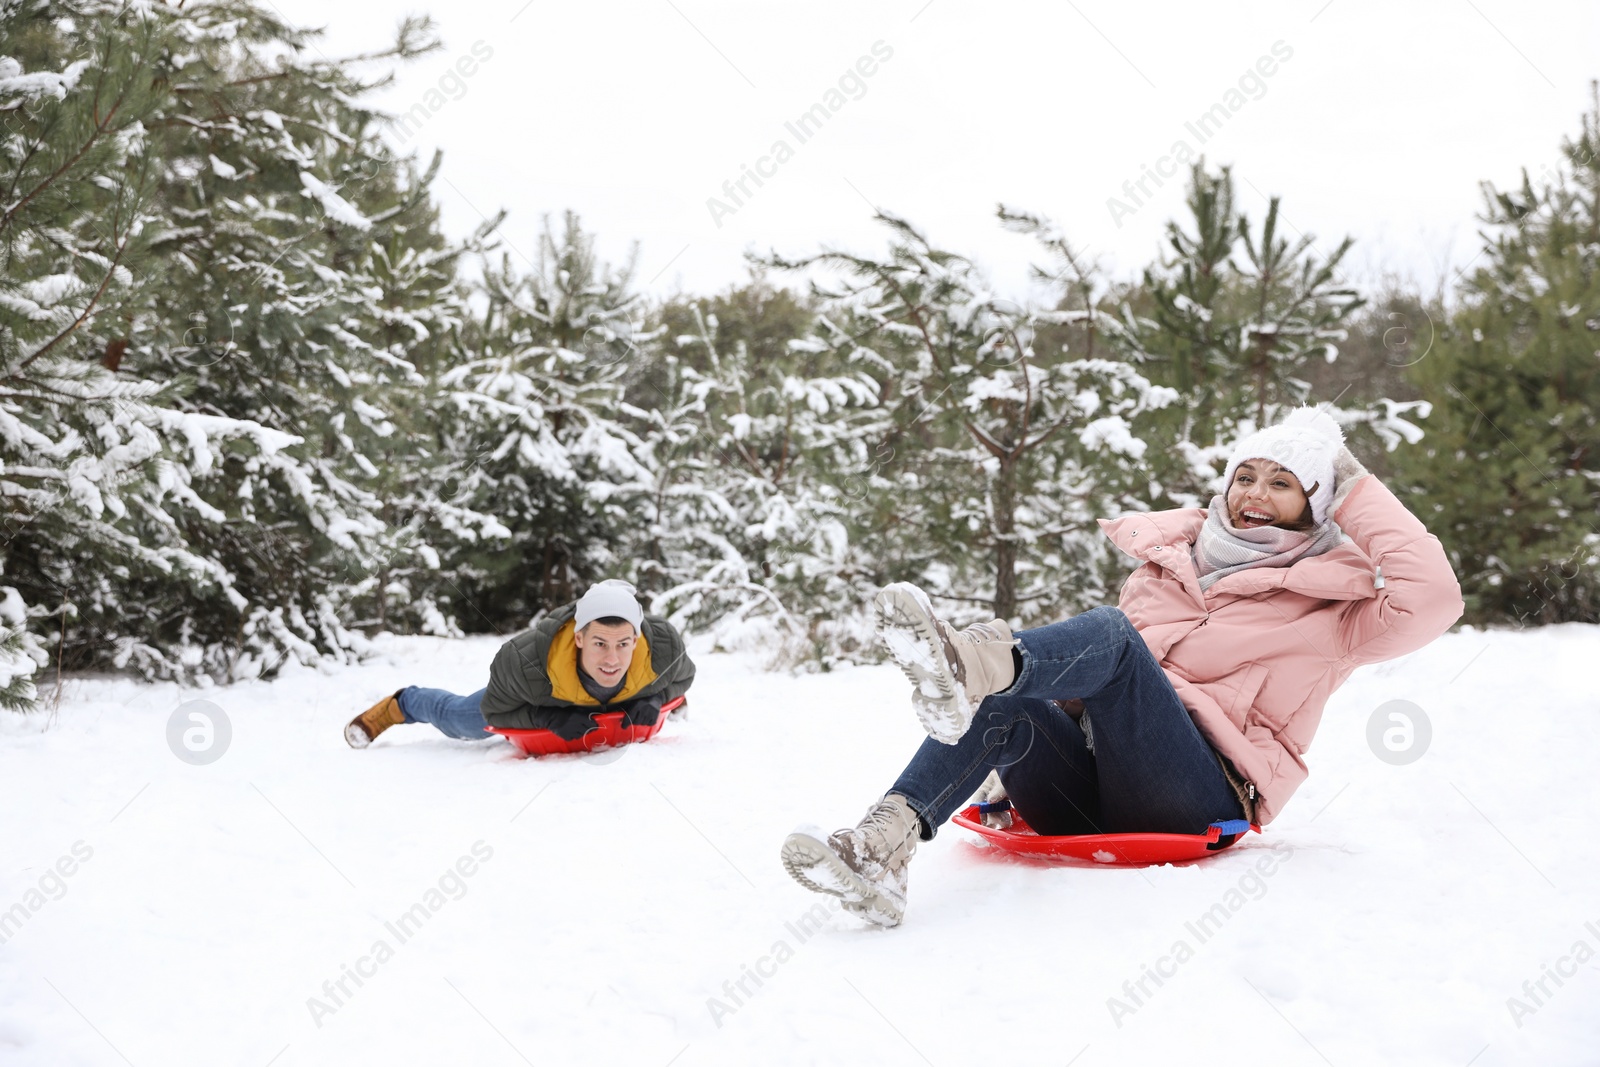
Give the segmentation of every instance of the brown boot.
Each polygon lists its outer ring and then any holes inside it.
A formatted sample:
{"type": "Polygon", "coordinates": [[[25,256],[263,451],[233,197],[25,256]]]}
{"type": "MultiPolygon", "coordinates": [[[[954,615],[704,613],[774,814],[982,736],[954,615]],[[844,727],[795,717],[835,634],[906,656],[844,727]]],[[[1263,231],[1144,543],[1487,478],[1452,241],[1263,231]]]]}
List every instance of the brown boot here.
{"type": "Polygon", "coordinates": [[[390,727],[403,723],[405,719],[397,698],[398,692],[386,697],[351,721],[344,729],[344,738],[350,746],[358,749],[366,747],[380,734],[390,727]]]}

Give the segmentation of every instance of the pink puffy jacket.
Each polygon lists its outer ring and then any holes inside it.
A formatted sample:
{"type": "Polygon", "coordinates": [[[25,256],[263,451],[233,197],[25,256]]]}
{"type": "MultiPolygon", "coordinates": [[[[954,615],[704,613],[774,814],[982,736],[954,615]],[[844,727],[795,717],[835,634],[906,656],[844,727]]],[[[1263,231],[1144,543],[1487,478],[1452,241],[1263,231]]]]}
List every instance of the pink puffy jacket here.
{"type": "Polygon", "coordinates": [[[1200,508],[1128,515],[1099,523],[1116,547],[1144,562],[1124,583],[1119,605],[1144,639],[1204,737],[1257,790],[1259,822],[1271,822],[1308,774],[1303,758],[1318,727],[1325,702],[1356,667],[1397,657],[1421,648],[1446,631],[1464,611],[1459,586],[1441,544],[1374,475],[1359,481],[1333,517],[1349,539],[1326,553],[1283,567],[1259,567],[1224,576],[1201,593],[1190,550],[1208,513],[1200,508]]]}

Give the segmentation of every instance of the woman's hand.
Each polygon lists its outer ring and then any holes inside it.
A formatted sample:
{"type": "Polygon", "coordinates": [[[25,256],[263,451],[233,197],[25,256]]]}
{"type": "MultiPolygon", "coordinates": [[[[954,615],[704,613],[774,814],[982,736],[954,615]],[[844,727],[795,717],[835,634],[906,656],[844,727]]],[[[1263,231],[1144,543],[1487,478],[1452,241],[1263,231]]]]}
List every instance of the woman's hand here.
{"type": "MultiPolygon", "coordinates": [[[[993,803],[1007,798],[1007,794],[997,770],[992,770],[979,789],[974,799],[979,803],[993,803]]],[[[1009,828],[1012,822],[1011,811],[988,812],[982,816],[982,821],[986,826],[999,829],[1009,828]]]]}
{"type": "Polygon", "coordinates": [[[1335,485],[1335,492],[1326,514],[1330,518],[1336,514],[1355,486],[1363,478],[1367,477],[1371,474],[1353,455],[1347,447],[1342,447],[1335,458],[1333,466],[1335,485]]]}

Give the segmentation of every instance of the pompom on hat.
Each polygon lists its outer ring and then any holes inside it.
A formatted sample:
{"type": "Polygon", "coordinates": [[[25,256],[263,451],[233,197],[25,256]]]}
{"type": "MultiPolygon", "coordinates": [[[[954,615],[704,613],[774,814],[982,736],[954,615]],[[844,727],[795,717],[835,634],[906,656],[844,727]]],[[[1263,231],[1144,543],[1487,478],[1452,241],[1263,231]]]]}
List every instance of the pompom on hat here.
{"type": "Polygon", "coordinates": [[[642,629],[643,610],[635,595],[635,588],[626,581],[619,579],[607,579],[593,584],[577,602],[575,616],[575,628],[581,630],[592,621],[607,618],[621,618],[632,624],[636,634],[642,629]]]}
{"type": "Polygon", "coordinates": [[[1302,407],[1292,412],[1279,423],[1243,437],[1231,451],[1223,482],[1223,493],[1225,498],[1240,464],[1251,459],[1271,460],[1294,474],[1308,494],[1314,522],[1319,525],[1324,522],[1335,491],[1335,461],[1345,445],[1342,429],[1332,417],[1317,409],[1302,407]]]}

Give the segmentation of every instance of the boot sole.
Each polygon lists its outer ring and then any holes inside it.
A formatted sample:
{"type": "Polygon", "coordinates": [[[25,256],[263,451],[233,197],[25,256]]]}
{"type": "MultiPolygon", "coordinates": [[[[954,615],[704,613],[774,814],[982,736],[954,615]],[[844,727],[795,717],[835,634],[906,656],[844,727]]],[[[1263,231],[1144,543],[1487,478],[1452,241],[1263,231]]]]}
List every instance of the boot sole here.
{"type": "Polygon", "coordinates": [[[785,840],[781,853],[782,866],[796,882],[810,891],[839,898],[843,907],[873,924],[888,927],[898,925],[903,917],[903,905],[886,896],[855,872],[821,840],[809,833],[795,832],[785,840]]]}
{"type": "Polygon", "coordinates": [[[344,738],[349,746],[355,749],[362,749],[371,745],[372,739],[357,720],[346,725],[344,729],[344,738]]]}
{"type": "Polygon", "coordinates": [[[935,740],[948,745],[955,745],[965,733],[972,720],[974,710],[962,686],[953,675],[946,660],[943,641],[935,625],[932,606],[920,589],[908,583],[891,583],[875,597],[877,628],[891,656],[913,686],[913,707],[924,730],[935,740]]]}

